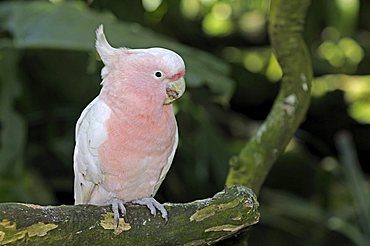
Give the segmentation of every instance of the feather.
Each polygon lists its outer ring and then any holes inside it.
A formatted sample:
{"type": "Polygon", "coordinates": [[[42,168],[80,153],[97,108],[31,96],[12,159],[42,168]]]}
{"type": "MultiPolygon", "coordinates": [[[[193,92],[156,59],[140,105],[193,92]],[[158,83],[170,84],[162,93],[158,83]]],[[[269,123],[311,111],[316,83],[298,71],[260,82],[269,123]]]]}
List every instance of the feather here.
{"type": "Polygon", "coordinates": [[[118,49],[112,47],[108,42],[105,36],[104,32],[103,25],[100,25],[96,31],[96,41],[95,45],[96,49],[105,65],[108,66],[110,65],[111,58],[115,53],[118,49]]]}
{"type": "Polygon", "coordinates": [[[84,109],[76,125],[76,143],[74,155],[75,187],[75,204],[88,203],[91,197],[91,194],[97,184],[98,185],[102,180],[102,174],[99,160],[98,151],[99,146],[105,141],[107,134],[105,127],[105,121],[109,118],[110,110],[104,102],[97,97],[84,109]]]}
{"type": "Polygon", "coordinates": [[[172,151],[168,158],[167,163],[162,169],[160,175],[159,179],[156,184],[155,183],[154,190],[152,196],[154,197],[158,190],[161,184],[165,178],[170,168],[173,161],[178,144],[178,129],[176,124],[176,130],[175,141],[172,148],[172,151]]]}

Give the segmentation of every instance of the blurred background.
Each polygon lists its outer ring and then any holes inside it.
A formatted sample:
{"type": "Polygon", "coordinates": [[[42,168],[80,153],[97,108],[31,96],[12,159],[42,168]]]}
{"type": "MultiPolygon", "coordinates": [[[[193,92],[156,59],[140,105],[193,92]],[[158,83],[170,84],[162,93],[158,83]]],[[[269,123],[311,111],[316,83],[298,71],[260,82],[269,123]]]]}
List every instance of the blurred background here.
{"type": "MultiPolygon", "coordinates": [[[[29,1],[0,1],[0,202],[16,201],[43,204],[73,204],[73,176],[72,159],[74,143],[74,126],[82,110],[99,92],[101,62],[94,49],[94,31],[100,23],[104,23],[108,40],[115,46],[125,46],[134,48],[158,46],[172,49],[183,57],[187,66],[187,92],[175,106],[179,125],[180,143],[173,165],[157,196],[160,201],[185,202],[208,197],[223,189],[228,170],[228,160],[238,153],[267,115],[278,91],[282,72],[270,48],[267,33],[267,16],[270,2],[266,0],[157,0],[123,1],[103,0],[69,1],[65,0],[29,1]]],[[[260,195],[261,222],[250,230],[250,245],[369,245],[370,233],[369,172],[370,139],[370,2],[363,0],[312,0],[307,19],[304,35],[311,55],[315,78],[312,90],[312,102],[305,120],[269,175],[260,195]],[[335,137],[344,130],[350,133],[352,141],[335,137]]]]}

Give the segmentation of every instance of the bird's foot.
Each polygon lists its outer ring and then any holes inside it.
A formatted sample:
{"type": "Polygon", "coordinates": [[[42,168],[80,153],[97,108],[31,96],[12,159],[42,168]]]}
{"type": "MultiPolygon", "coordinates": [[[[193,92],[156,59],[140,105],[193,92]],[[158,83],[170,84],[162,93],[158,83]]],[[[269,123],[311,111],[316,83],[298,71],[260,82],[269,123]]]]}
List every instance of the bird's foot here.
{"type": "Polygon", "coordinates": [[[132,201],[132,203],[136,204],[143,205],[147,206],[151,213],[151,214],[155,216],[156,215],[156,211],[159,210],[161,212],[162,218],[164,218],[166,222],[168,219],[168,214],[163,204],[161,204],[151,197],[148,198],[144,198],[132,201]]]}
{"type": "Polygon", "coordinates": [[[118,199],[114,198],[111,202],[112,208],[114,215],[114,219],[115,223],[117,226],[118,227],[120,215],[120,211],[124,217],[126,214],[126,209],[124,205],[124,202],[118,199]]]}

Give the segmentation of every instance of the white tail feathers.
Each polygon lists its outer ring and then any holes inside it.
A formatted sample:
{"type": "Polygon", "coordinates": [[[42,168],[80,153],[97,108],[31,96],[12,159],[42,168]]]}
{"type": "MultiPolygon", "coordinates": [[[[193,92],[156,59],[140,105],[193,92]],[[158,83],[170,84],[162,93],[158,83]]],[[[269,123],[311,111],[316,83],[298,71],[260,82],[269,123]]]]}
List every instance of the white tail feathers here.
{"type": "Polygon", "coordinates": [[[96,49],[105,65],[109,66],[110,60],[111,60],[111,56],[115,53],[117,49],[112,47],[107,41],[107,40],[104,33],[103,26],[102,24],[97,28],[96,33],[96,45],[95,43],[96,49]]]}

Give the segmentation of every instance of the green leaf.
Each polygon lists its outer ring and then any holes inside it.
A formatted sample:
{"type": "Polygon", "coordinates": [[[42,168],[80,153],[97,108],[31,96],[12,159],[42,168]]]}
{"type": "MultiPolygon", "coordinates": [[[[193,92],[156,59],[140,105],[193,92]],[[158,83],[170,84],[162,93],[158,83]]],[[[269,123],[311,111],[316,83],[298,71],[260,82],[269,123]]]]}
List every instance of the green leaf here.
{"type": "Polygon", "coordinates": [[[362,172],[352,140],[351,136],[346,132],[340,132],[336,137],[336,141],[337,147],[340,153],[340,159],[342,163],[343,167],[343,172],[345,177],[354,202],[354,204],[359,213],[358,216],[359,224],[362,228],[362,230],[367,241],[370,240],[370,197],[368,193],[365,188],[366,180],[362,172]]]}
{"type": "Polygon", "coordinates": [[[24,121],[20,114],[14,110],[14,102],[20,94],[21,90],[19,81],[17,68],[18,62],[18,53],[15,51],[2,49],[0,53],[0,122],[1,126],[0,131],[1,135],[0,144],[0,175],[13,173],[12,174],[18,173],[22,169],[24,148],[26,131],[24,121]]]}
{"type": "Polygon", "coordinates": [[[171,49],[178,53],[184,58],[187,68],[187,83],[189,87],[196,87],[205,83],[211,90],[219,101],[227,103],[231,96],[234,89],[234,81],[227,77],[229,70],[228,64],[218,58],[199,50],[182,45],[177,42],[143,27],[135,23],[124,22],[116,20],[112,14],[106,13],[101,13],[90,10],[83,2],[66,2],[55,4],[43,1],[34,1],[30,2],[8,2],[0,4],[0,25],[12,34],[15,47],[22,49],[64,49],[90,52],[94,50],[95,30],[100,24],[104,24],[108,40],[115,46],[126,46],[132,48],[138,48],[159,46],[171,49]]]}

